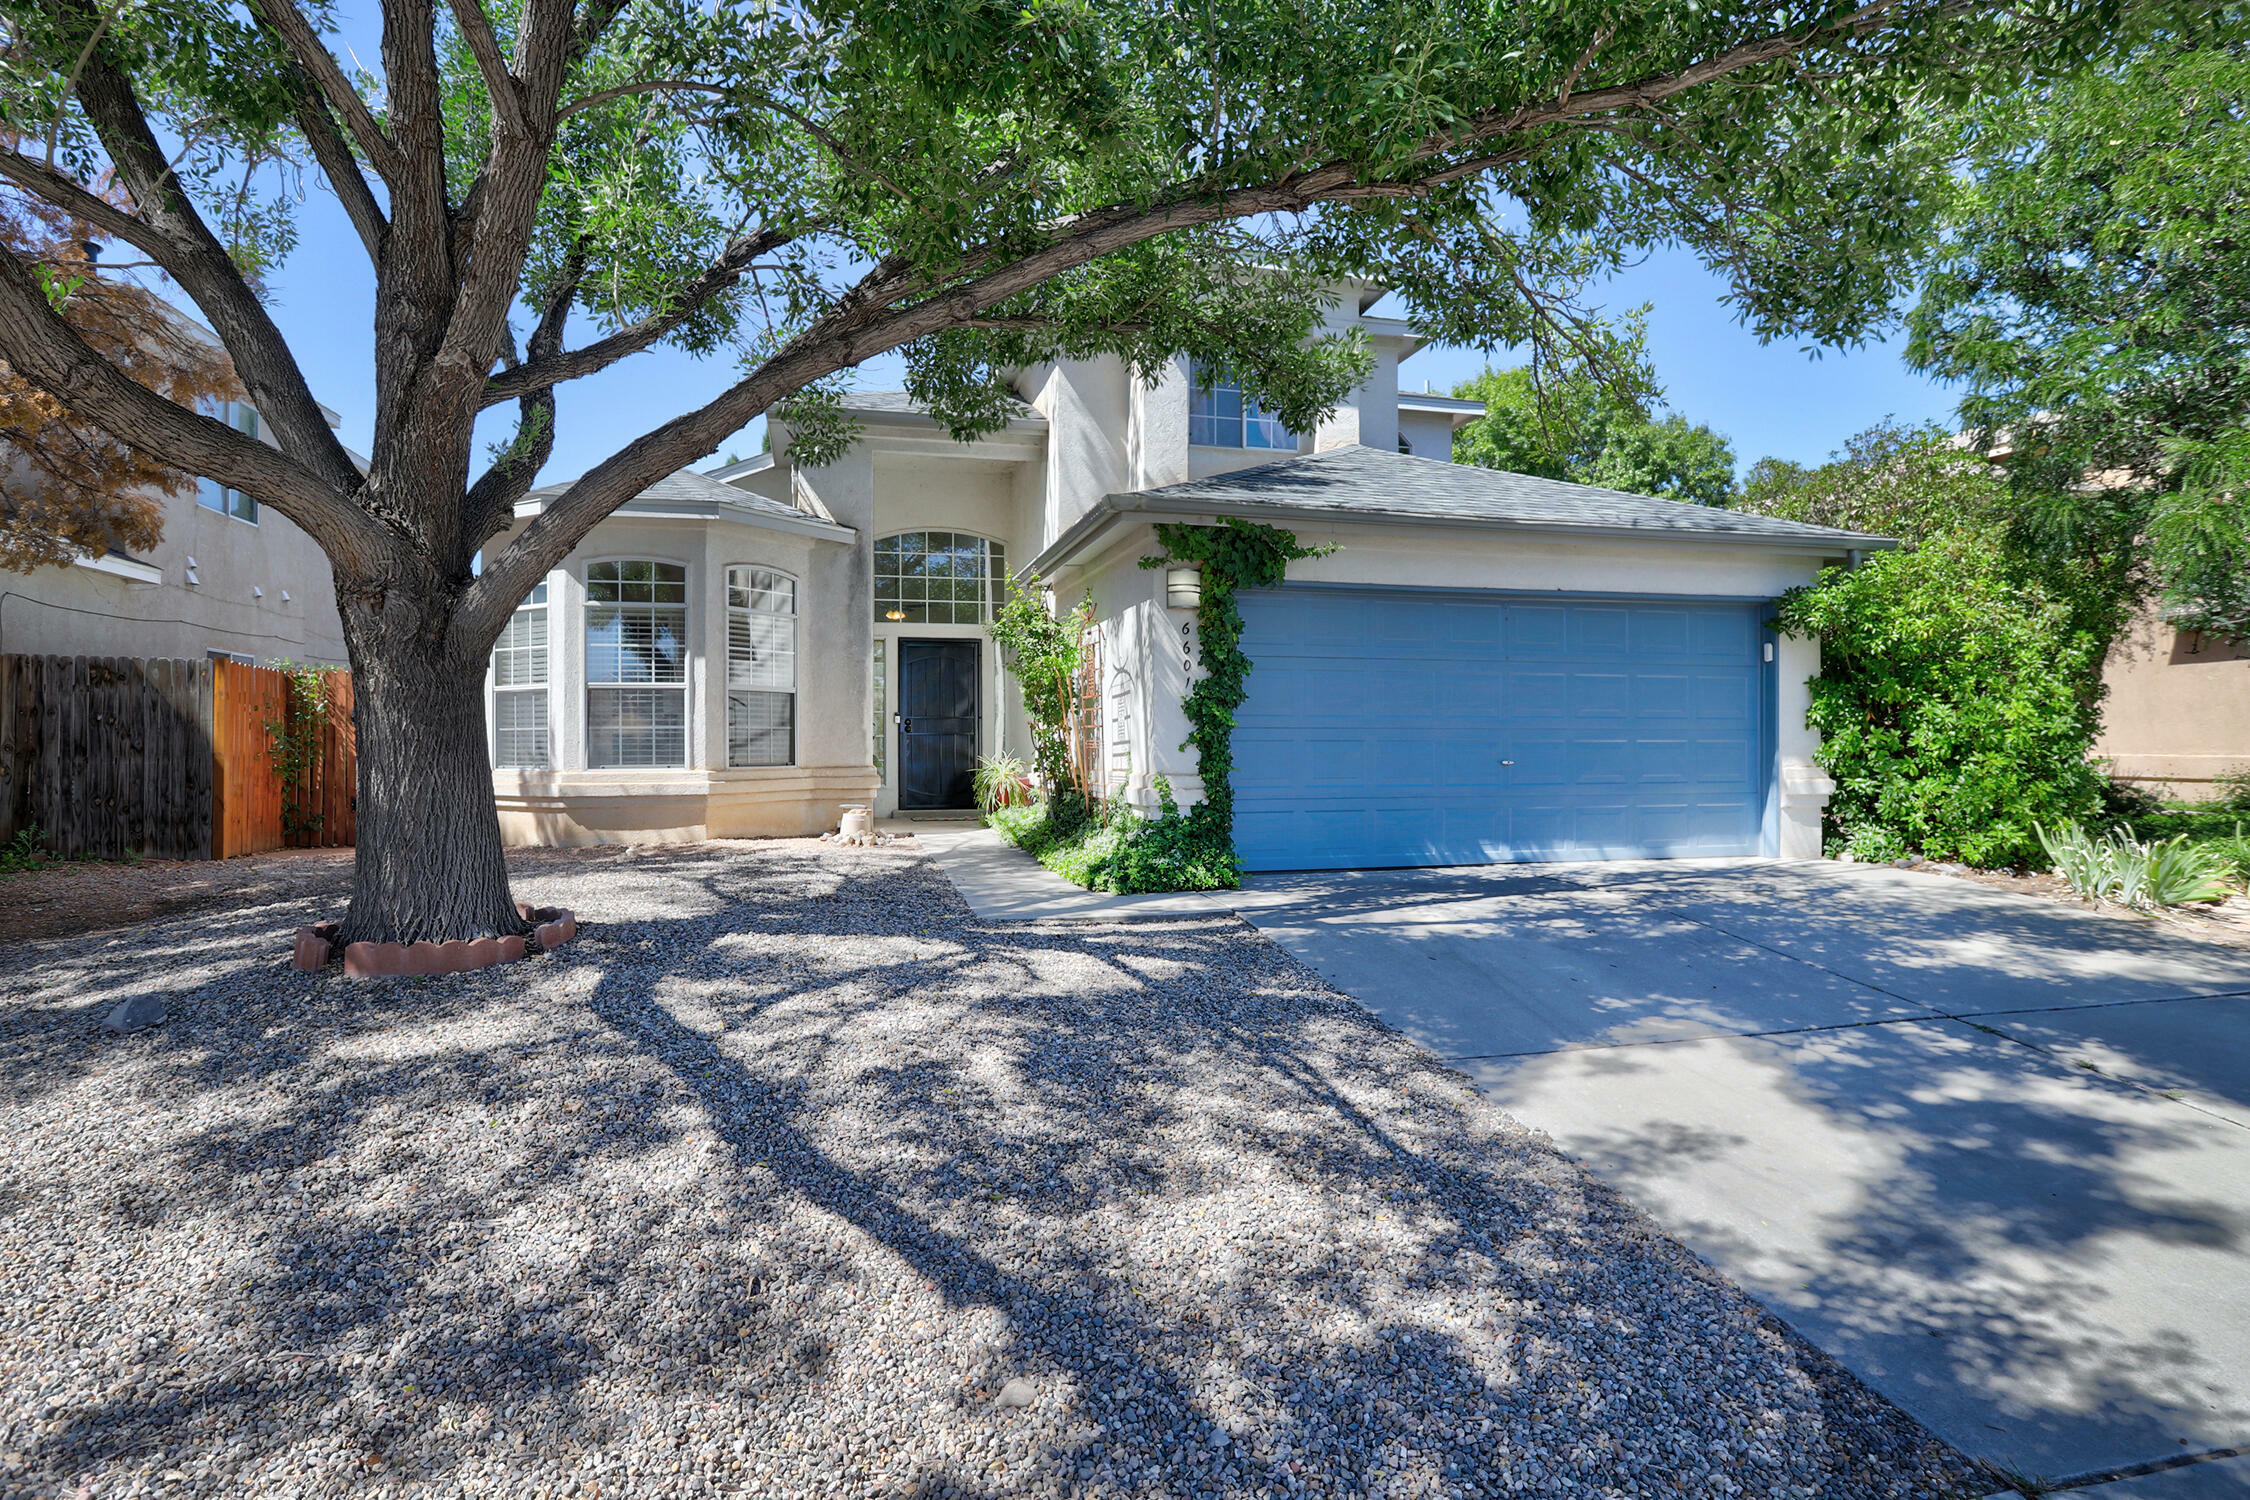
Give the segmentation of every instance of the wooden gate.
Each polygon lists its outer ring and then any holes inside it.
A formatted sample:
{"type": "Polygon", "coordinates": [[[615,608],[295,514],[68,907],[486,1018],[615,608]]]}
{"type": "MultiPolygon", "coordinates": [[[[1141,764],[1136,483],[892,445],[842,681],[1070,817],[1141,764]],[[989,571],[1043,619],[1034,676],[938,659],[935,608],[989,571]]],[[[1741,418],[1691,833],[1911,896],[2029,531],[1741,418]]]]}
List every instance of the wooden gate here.
{"type": "Polygon", "coordinates": [[[285,791],[275,768],[269,725],[287,723],[292,712],[283,671],[234,662],[0,655],[0,843],[33,829],[41,846],[63,856],[119,857],[131,852],[166,859],[220,858],[284,847],[349,845],[354,838],[355,763],[349,673],[328,673],[329,710],[319,731],[320,751],[296,791],[300,827],[284,828],[285,791]]]}

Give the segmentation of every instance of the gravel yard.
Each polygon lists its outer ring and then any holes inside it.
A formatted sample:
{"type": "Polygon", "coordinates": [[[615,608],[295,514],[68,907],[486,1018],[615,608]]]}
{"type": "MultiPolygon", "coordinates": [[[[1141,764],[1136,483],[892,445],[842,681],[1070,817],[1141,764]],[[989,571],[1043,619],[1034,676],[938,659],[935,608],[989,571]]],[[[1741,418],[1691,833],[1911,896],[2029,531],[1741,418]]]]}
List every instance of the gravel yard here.
{"type": "Polygon", "coordinates": [[[982,927],[912,845],[859,851],[786,841],[526,857],[518,897],[575,908],[588,928],[569,949],[471,976],[361,984],[285,967],[302,901],[230,905],[102,938],[0,946],[0,1494],[27,1495],[1268,1495],[1949,1496],[1999,1487],[1854,1381],[1453,1074],[1232,919],[982,927]],[[100,1012],[148,991],[166,997],[170,1022],[128,1038],[97,1033],[100,1012]]]}

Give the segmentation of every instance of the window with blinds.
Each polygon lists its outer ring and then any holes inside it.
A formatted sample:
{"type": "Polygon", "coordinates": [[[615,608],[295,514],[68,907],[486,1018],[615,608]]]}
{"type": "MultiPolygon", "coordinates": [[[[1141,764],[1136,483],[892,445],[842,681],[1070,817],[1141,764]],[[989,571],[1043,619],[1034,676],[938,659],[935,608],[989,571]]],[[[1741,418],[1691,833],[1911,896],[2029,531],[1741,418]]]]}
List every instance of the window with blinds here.
{"type": "Polygon", "coordinates": [[[727,665],[728,764],[733,767],[785,766],[794,764],[794,709],[797,645],[797,582],[787,574],[763,567],[743,566],[727,569],[728,646],[727,665]]]}
{"type": "Polygon", "coordinates": [[[647,561],[614,561],[587,565],[587,719],[588,765],[594,767],[683,767],[686,763],[686,568],[681,565],[647,561]]]}
{"type": "Polygon", "coordinates": [[[505,768],[547,768],[551,763],[548,709],[548,635],[547,586],[543,581],[528,594],[496,641],[492,656],[492,741],[495,766],[505,768]]]}

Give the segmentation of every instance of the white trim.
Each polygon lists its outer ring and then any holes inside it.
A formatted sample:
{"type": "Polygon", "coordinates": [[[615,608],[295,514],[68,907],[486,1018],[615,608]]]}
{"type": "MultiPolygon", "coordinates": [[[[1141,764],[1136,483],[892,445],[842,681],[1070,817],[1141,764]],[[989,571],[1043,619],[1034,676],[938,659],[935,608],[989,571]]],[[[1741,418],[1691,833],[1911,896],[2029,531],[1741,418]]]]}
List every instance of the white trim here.
{"type": "Polygon", "coordinates": [[[136,559],[105,554],[101,555],[88,554],[74,558],[75,565],[94,571],[114,575],[138,584],[149,585],[161,584],[164,580],[161,569],[136,559]]]}

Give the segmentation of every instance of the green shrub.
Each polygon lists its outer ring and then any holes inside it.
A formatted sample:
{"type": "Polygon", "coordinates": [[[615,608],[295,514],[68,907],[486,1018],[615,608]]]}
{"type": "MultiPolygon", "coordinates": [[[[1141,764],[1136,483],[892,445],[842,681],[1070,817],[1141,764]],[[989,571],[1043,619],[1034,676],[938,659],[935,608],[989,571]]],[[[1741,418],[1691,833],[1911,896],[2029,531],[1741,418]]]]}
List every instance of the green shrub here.
{"type": "Polygon", "coordinates": [[[2105,781],[2086,757],[2098,726],[2097,675],[2104,645],[2099,633],[2074,623],[2072,608],[1974,534],[1937,535],[1915,550],[1878,553],[1857,570],[1831,569],[1782,601],[1780,629],[1821,639],[1824,666],[1812,685],[1807,722],[1824,737],[1820,760],[1838,784],[1828,815],[1831,848],[1893,848],[1985,867],[2045,864],[2039,826],[2076,826],[2101,808],[2105,781]]]}
{"type": "Polygon", "coordinates": [[[1235,888],[1240,879],[1228,829],[1207,806],[1179,810],[1167,779],[1156,778],[1160,808],[1157,817],[1145,820],[1119,798],[1098,809],[1067,791],[1036,804],[993,809],[986,820],[1009,841],[1067,879],[1087,889],[1121,894],[1235,888]]]}

